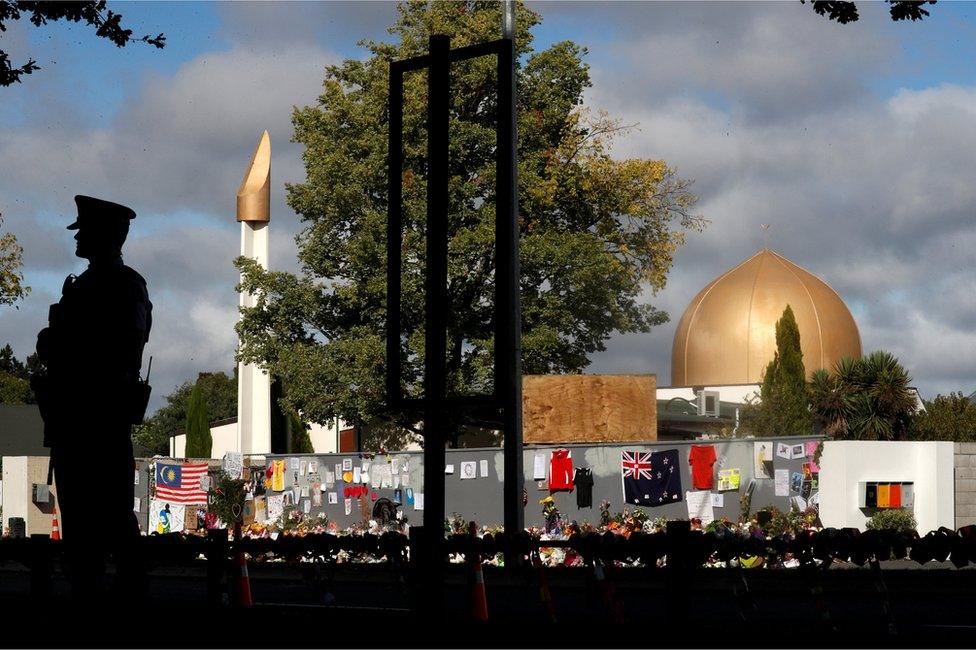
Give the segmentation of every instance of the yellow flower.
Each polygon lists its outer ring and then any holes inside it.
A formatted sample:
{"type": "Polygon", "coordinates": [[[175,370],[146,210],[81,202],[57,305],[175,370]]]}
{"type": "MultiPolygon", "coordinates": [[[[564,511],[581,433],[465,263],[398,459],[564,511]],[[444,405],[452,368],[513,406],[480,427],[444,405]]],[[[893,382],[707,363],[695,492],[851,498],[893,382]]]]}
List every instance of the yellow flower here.
{"type": "Polygon", "coordinates": [[[540,504],[545,505],[554,503],[554,500],[552,496],[548,496],[539,501],[540,504]]]}

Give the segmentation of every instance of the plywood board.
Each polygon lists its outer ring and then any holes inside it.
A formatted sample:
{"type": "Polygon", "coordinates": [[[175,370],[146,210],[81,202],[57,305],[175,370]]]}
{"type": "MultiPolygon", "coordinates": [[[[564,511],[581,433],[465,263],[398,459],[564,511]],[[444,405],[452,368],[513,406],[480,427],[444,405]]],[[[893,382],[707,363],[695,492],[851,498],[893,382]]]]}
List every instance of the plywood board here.
{"type": "Polygon", "coordinates": [[[652,374],[634,375],[532,375],[523,377],[523,439],[525,443],[558,443],[652,441],[657,439],[656,400],[656,376],[652,374]]]}

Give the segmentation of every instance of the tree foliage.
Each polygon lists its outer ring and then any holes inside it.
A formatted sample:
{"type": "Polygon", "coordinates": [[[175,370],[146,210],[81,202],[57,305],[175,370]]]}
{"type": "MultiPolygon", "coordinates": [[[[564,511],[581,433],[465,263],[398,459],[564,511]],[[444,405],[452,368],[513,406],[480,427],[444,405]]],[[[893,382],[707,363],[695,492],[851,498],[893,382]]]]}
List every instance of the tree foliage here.
{"type": "Polygon", "coordinates": [[[843,358],[838,362],[832,372],[821,369],[811,375],[810,392],[811,407],[815,418],[828,436],[841,439],[890,440],[908,438],[917,405],[916,393],[910,388],[911,377],[894,356],[887,352],[880,350],[858,359],[843,358]]]}
{"type": "Polygon", "coordinates": [[[211,422],[237,416],[237,390],[236,371],[232,377],[222,372],[201,373],[196,381],[186,381],[165,397],[166,404],[161,407],[141,425],[134,428],[133,441],[152,452],[163,454],[168,453],[169,440],[173,433],[185,428],[190,396],[195,386],[199,386],[211,422]]]}
{"type": "Polygon", "coordinates": [[[788,304],[775,326],[776,352],[764,371],[759,402],[746,408],[742,418],[745,430],[761,436],[810,435],[813,424],[807,395],[806,376],[800,343],[800,332],[791,308],[788,304]]]}
{"type": "Polygon", "coordinates": [[[185,424],[186,439],[184,456],[188,458],[210,458],[212,450],[212,437],[210,431],[210,420],[204,395],[199,384],[195,384],[190,393],[187,408],[185,424]]]}
{"type": "MultiPolygon", "coordinates": [[[[840,24],[845,24],[858,21],[860,17],[855,2],[842,0],[811,0],[810,4],[816,13],[840,24]]],[[[937,0],[884,0],[889,6],[889,13],[892,20],[897,21],[910,20],[914,22],[929,16],[929,12],[923,7],[927,4],[934,5],[937,0]]],[[[804,5],[808,0],[800,0],[804,5]]]]}
{"type": "Polygon", "coordinates": [[[0,404],[32,404],[37,402],[30,385],[30,379],[33,373],[37,371],[40,364],[35,353],[28,356],[25,363],[16,358],[11,347],[8,343],[0,351],[0,404]]]}
{"type": "MultiPolygon", "coordinates": [[[[121,22],[122,16],[106,8],[106,0],[89,0],[70,2],[56,2],[32,0],[0,0],[0,33],[5,32],[7,23],[25,18],[36,27],[63,20],[74,22],[83,22],[87,25],[95,28],[95,36],[107,39],[120,48],[125,46],[131,41],[139,41],[161,49],[165,46],[165,36],[161,33],[156,36],[146,35],[136,38],[132,36],[132,30],[124,28],[121,22]]],[[[21,82],[21,77],[32,73],[41,68],[34,59],[30,59],[25,63],[15,67],[11,64],[8,54],[0,49],[0,86],[8,86],[16,82],[21,82]]]]}
{"type": "MultiPolygon", "coordinates": [[[[0,234],[0,305],[11,305],[23,298],[30,292],[30,287],[25,284],[22,271],[23,265],[23,249],[18,242],[16,236],[12,233],[0,234]]],[[[0,214],[0,227],[4,220],[0,214]]]]}
{"type": "Polygon", "coordinates": [[[961,442],[969,442],[976,441],[976,406],[970,398],[960,393],[951,393],[947,395],[938,395],[934,400],[924,402],[925,409],[917,414],[912,425],[912,437],[919,440],[935,440],[961,442]]]}
{"type": "MultiPolygon", "coordinates": [[[[389,61],[425,54],[429,33],[450,34],[454,48],[499,38],[499,2],[401,3],[391,43],[368,42],[371,57],[328,67],[318,104],[294,110],[295,140],[305,145],[306,182],[287,185],[288,204],[300,215],[304,228],[297,237],[301,273],[268,272],[243,257],[236,262],[242,273],[242,289],[259,295],[255,308],[242,310],[240,358],[261,364],[286,384],[285,400],[312,422],[326,423],[336,416],[357,427],[389,418],[384,389],[385,270],[389,61]]],[[[521,7],[517,13],[519,170],[523,370],[527,373],[580,373],[614,332],[644,332],[667,320],[667,314],[642,301],[665,286],[667,274],[687,231],[701,229],[705,221],[691,212],[696,199],[685,181],[661,160],[616,160],[609,155],[612,140],[630,130],[608,116],[583,110],[583,93],[591,84],[585,49],[571,42],[559,42],[540,52],[532,48],[532,31],[541,21],[536,13],[521,7]]],[[[477,392],[491,389],[492,345],[496,63],[491,56],[452,65],[450,122],[449,273],[448,373],[451,392],[477,392]]],[[[402,319],[406,335],[402,360],[407,395],[418,396],[423,365],[423,298],[426,180],[426,76],[417,71],[404,80],[404,120],[402,319]]],[[[399,427],[413,428],[416,418],[398,417],[399,427]]]]}

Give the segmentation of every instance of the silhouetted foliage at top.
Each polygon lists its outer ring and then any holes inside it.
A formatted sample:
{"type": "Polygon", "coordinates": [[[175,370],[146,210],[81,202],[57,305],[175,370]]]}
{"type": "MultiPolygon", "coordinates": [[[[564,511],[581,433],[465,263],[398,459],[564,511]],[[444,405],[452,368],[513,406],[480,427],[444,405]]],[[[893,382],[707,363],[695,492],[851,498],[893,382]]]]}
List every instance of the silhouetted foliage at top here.
{"type": "MultiPolygon", "coordinates": [[[[816,13],[841,24],[845,24],[858,21],[860,17],[855,2],[840,0],[812,0],[810,4],[816,13]]],[[[935,4],[937,0],[884,0],[889,6],[890,17],[894,21],[908,20],[917,21],[929,16],[929,12],[923,6],[927,4],[935,4]]],[[[808,0],[801,0],[801,3],[806,4],[808,0]]]]}
{"type": "MultiPolygon", "coordinates": [[[[108,39],[119,47],[124,47],[131,41],[143,42],[160,49],[165,48],[165,36],[161,33],[156,36],[146,35],[136,38],[132,36],[132,30],[124,28],[121,23],[122,15],[106,9],[106,0],[90,0],[79,2],[53,2],[30,0],[0,0],[0,33],[6,32],[6,23],[26,18],[35,26],[39,27],[51,22],[63,20],[81,22],[96,28],[96,36],[108,39]]],[[[0,49],[0,86],[7,86],[20,81],[22,76],[31,74],[41,68],[34,59],[30,59],[25,63],[17,67],[12,65],[6,52],[0,49]]]]}

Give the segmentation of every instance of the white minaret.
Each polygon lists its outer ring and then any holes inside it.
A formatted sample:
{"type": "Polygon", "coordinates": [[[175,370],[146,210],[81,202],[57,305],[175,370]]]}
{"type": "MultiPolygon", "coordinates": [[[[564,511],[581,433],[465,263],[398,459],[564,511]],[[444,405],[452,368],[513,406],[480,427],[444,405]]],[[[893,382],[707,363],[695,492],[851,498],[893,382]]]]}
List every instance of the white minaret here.
{"type": "MultiPolygon", "coordinates": [[[[254,259],[265,269],[269,269],[270,176],[271,168],[271,150],[269,133],[265,130],[261,137],[237,194],[237,221],[241,222],[241,255],[254,259]]],[[[238,431],[237,450],[244,454],[267,454],[271,452],[271,403],[270,378],[268,374],[255,365],[241,363],[238,368],[238,431]]],[[[239,307],[253,307],[256,301],[252,294],[240,293],[239,307]]]]}

